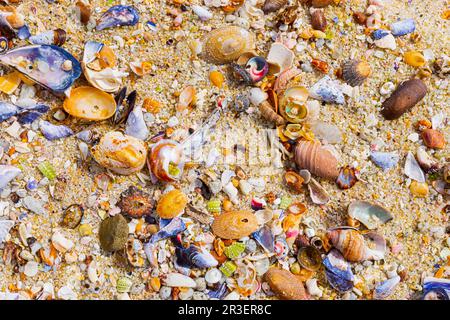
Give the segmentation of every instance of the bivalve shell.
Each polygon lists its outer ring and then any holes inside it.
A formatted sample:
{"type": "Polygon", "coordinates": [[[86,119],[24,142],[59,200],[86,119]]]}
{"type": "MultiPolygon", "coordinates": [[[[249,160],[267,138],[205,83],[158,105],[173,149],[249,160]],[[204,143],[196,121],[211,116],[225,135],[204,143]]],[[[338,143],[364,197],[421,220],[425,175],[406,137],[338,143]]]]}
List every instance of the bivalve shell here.
{"type": "Polygon", "coordinates": [[[378,205],[370,203],[366,201],[356,200],[351,203],[348,208],[348,213],[350,217],[359,221],[365,225],[369,229],[375,229],[379,226],[393,219],[392,215],[389,211],[382,207],[378,205]]]}
{"type": "Polygon", "coordinates": [[[436,130],[432,129],[425,129],[422,133],[421,135],[425,145],[430,148],[437,149],[442,149],[444,148],[446,143],[444,135],[440,132],[436,130]]]}
{"type": "Polygon", "coordinates": [[[272,291],[279,297],[286,300],[307,300],[308,298],[307,294],[302,281],[296,276],[290,272],[286,270],[272,267],[264,274],[264,278],[268,283],[272,291]]]}
{"type": "Polygon", "coordinates": [[[263,10],[265,14],[277,11],[283,7],[288,3],[288,0],[265,0],[262,11],[263,10]]]}
{"type": "Polygon", "coordinates": [[[252,51],[255,47],[255,36],[247,30],[236,26],[226,26],[212,31],[208,34],[206,36],[203,41],[202,56],[208,62],[216,64],[223,64],[231,62],[237,59],[243,52],[252,51]]]}
{"type": "Polygon", "coordinates": [[[351,87],[359,86],[363,83],[366,78],[369,77],[372,71],[368,63],[364,61],[355,60],[351,60],[344,63],[342,69],[342,74],[344,81],[348,83],[351,87]]]}
{"type": "Polygon", "coordinates": [[[215,218],[213,222],[211,227],[214,234],[219,237],[225,239],[239,239],[247,236],[256,231],[258,227],[258,221],[253,213],[249,211],[230,211],[223,213],[215,218]]]}
{"type": "Polygon", "coordinates": [[[70,96],[65,99],[63,107],[66,112],[74,117],[87,120],[98,121],[107,119],[112,117],[116,110],[116,103],[113,96],[96,88],[87,86],[83,86],[71,90],[70,96]]]}

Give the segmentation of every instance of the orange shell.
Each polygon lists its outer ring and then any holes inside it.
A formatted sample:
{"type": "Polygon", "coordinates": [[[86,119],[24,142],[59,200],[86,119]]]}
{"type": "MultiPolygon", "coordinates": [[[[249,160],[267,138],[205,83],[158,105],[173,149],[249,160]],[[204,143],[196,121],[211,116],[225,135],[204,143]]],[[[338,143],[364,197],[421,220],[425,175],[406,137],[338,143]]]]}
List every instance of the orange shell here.
{"type": "Polygon", "coordinates": [[[357,231],[352,229],[343,229],[341,230],[334,230],[327,232],[327,237],[335,248],[339,250],[342,254],[345,259],[351,262],[360,262],[366,260],[366,249],[364,237],[357,231]]]}
{"type": "Polygon", "coordinates": [[[338,162],[335,156],[330,151],[323,147],[322,147],[320,142],[316,141],[312,141],[300,140],[297,144],[295,148],[295,161],[298,166],[302,169],[308,169],[311,173],[323,178],[334,180],[338,177],[339,173],[338,166],[338,162]]]}
{"type": "Polygon", "coordinates": [[[273,267],[266,272],[264,276],[269,285],[271,289],[276,295],[282,299],[289,300],[307,300],[308,297],[303,284],[299,277],[286,270],[273,267]]]}
{"type": "Polygon", "coordinates": [[[96,121],[108,119],[113,116],[116,110],[116,103],[113,96],[96,88],[87,86],[82,86],[71,90],[70,96],[66,98],[63,104],[63,107],[66,112],[74,117],[83,119],[96,121]]]}
{"type": "Polygon", "coordinates": [[[222,214],[216,217],[213,222],[211,226],[213,233],[217,236],[223,239],[239,239],[248,236],[254,232],[258,229],[258,222],[255,215],[249,211],[242,210],[240,211],[229,211],[222,214]]]}
{"type": "Polygon", "coordinates": [[[164,219],[171,219],[177,216],[182,213],[185,208],[187,204],[187,198],[185,194],[178,189],[174,189],[162,195],[156,207],[156,211],[159,216],[164,219]]]}

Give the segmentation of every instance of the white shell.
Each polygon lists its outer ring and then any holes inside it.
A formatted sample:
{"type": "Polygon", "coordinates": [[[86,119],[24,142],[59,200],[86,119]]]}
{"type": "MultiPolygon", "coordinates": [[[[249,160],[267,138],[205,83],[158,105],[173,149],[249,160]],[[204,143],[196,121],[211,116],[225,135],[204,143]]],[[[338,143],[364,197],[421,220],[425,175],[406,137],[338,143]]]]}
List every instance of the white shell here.
{"type": "Polygon", "coordinates": [[[10,220],[0,220],[0,243],[3,243],[8,235],[10,230],[14,225],[15,224],[14,221],[10,220]]]}
{"type": "Polygon", "coordinates": [[[28,261],[24,267],[24,274],[28,277],[34,277],[38,272],[38,263],[35,261],[28,261]]]}
{"type": "Polygon", "coordinates": [[[321,297],[322,297],[323,292],[322,291],[317,285],[317,279],[313,278],[312,279],[308,279],[305,283],[309,294],[314,296],[321,297]]]}
{"type": "Polygon", "coordinates": [[[52,236],[51,241],[56,250],[63,253],[67,251],[68,251],[74,247],[74,243],[70,240],[66,238],[62,235],[60,231],[56,231],[52,236]]]}
{"type": "Polygon", "coordinates": [[[135,106],[132,111],[129,115],[126,124],[125,134],[129,135],[144,141],[146,140],[149,134],[149,131],[145,122],[141,106],[135,106]]]}
{"type": "Polygon", "coordinates": [[[86,78],[92,86],[96,87],[96,88],[106,92],[115,92],[119,90],[122,85],[122,78],[128,76],[128,73],[117,70],[116,69],[106,68],[100,71],[95,71],[90,69],[86,67],[84,69],[84,73],[86,78]]]}
{"type": "Polygon", "coordinates": [[[316,204],[321,205],[326,204],[330,199],[330,197],[326,190],[313,178],[311,178],[307,186],[310,193],[311,200],[316,204]]]}
{"type": "Polygon", "coordinates": [[[219,282],[222,277],[222,273],[219,269],[215,268],[212,268],[206,272],[205,277],[206,282],[210,284],[214,284],[218,282],[219,282]]]}
{"type": "Polygon", "coordinates": [[[249,96],[248,96],[251,103],[255,106],[259,106],[259,104],[268,99],[268,94],[257,87],[253,87],[255,88],[250,89],[249,94],[249,96]]]}
{"type": "Polygon", "coordinates": [[[263,210],[259,210],[255,212],[255,216],[257,220],[259,225],[263,225],[271,221],[274,215],[273,211],[269,209],[265,209],[263,210]]]}
{"type": "Polygon", "coordinates": [[[164,285],[170,287],[186,287],[195,288],[197,285],[195,281],[191,278],[182,274],[178,273],[170,273],[162,277],[164,285]]]}
{"type": "Polygon", "coordinates": [[[9,165],[0,165],[0,189],[2,189],[11,181],[21,173],[21,171],[19,168],[9,165]]]}
{"type": "Polygon", "coordinates": [[[194,13],[199,17],[201,21],[205,21],[211,19],[213,15],[208,9],[202,6],[196,5],[191,5],[191,7],[194,13]]]}
{"type": "Polygon", "coordinates": [[[406,159],[404,168],[404,172],[408,177],[421,183],[425,182],[425,176],[414,156],[411,152],[408,152],[406,159]]]}
{"type": "Polygon", "coordinates": [[[267,62],[272,64],[277,65],[280,67],[280,73],[287,69],[291,68],[292,66],[294,61],[295,55],[292,50],[291,50],[281,43],[277,42],[276,42],[272,44],[272,45],[267,57],[267,62]]]}

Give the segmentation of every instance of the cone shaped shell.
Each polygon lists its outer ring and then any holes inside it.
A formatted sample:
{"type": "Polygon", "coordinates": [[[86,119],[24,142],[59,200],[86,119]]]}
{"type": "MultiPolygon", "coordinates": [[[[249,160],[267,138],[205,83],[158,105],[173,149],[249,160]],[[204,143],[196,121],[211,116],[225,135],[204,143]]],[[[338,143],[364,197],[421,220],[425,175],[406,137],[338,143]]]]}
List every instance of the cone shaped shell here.
{"type": "Polygon", "coordinates": [[[302,169],[307,169],[312,173],[320,177],[334,180],[338,177],[339,173],[338,168],[338,162],[335,156],[328,150],[321,146],[320,142],[316,141],[310,141],[302,140],[297,143],[295,149],[295,153],[294,158],[297,165],[302,169]]]}

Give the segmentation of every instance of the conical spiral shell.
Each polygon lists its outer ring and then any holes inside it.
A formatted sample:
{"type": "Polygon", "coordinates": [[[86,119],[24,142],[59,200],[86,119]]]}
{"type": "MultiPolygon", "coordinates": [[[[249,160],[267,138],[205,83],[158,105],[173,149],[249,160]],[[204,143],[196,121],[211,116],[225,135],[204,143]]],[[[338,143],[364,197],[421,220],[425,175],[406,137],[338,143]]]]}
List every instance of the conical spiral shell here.
{"type": "Polygon", "coordinates": [[[310,141],[302,140],[297,143],[295,150],[295,154],[294,159],[297,165],[302,169],[307,169],[312,173],[320,177],[335,180],[339,174],[338,167],[338,162],[336,158],[332,153],[332,152],[321,146],[320,142],[316,141],[310,141]]]}
{"type": "Polygon", "coordinates": [[[255,35],[247,30],[237,26],[229,26],[216,29],[206,35],[203,41],[202,54],[201,53],[202,58],[211,63],[218,64],[223,64],[231,62],[235,60],[245,52],[251,51],[255,49],[255,35]]]}
{"type": "Polygon", "coordinates": [[[363,236],[357,231],[352,229],[340,229],[338,230],[332,230],[327,232],[327,236],[330,241],[334,247],[340,251],[345,259],[351,262],[360,262],[365,260],[367,256],[366,251],[365,241],[363,236]]]}

